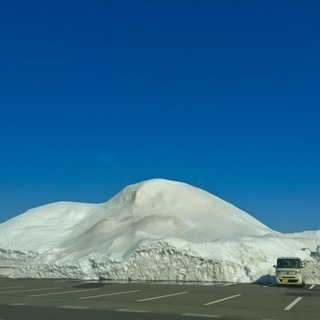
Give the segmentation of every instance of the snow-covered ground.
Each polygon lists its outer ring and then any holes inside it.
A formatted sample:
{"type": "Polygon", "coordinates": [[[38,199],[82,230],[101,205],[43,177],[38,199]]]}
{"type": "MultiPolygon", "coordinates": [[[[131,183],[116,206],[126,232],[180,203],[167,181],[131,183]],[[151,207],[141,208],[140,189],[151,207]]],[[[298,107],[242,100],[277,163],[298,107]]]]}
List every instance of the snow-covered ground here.
{"type": "Polygon", "coordinates": [[[304,260],[307,283],[320,283],[320,268],[319,257],[320,231],[313,231],[291,234],[282,234],[271,229],[241,210],[207,192],[183,183],[159,179],[153,179],[127,187],[106,203],[94,204],[59,202],[35,208],[0,225],[0,274],[13,277],[38,277],[100,279],[166,280],[247,282],[258,281],[273,282],[274,266],[278,256],[297,256],[304,260]]]}

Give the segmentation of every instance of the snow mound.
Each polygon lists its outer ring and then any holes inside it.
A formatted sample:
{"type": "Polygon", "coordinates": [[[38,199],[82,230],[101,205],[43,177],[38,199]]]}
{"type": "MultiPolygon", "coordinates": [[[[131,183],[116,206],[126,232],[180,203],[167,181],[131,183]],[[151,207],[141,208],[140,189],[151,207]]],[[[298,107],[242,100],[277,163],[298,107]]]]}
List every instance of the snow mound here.
{"type": "Polygon", "coordinates": [[[309,232],[298,234],[284,235],[272,230],[248,214],[217,197],[202,190],[183,183],[159,179],[154,179],[129,186],[106,203],[98,204],[90,204],[66,202],[55,203],[35,208],[0,225],[0,256],[12,262],[14,258],[12,252],[22,252],[20,256],[15,258],[18,262],[9,274],[14,277],[41,277],[133,279],[142,280],[176,280],[249,282],[259,280],[270,280],[273,273],[272,267],[278,255],[294,255],[306,260],[315,260],[316,256],[314,249],[320,243],[320,232],[309,232]],[[25,252],[36,252],[30,255],[25,252]]]}

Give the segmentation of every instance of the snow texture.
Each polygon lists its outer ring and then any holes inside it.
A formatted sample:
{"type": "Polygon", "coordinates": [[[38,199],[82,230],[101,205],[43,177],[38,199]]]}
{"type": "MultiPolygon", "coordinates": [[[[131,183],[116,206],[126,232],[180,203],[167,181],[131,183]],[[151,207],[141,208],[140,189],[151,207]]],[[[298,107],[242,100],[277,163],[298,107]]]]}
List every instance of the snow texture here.
{"type": "Polygon", "coordinates": [[[304,261],[307,283],[320,283],[320,231],[310,231],[292,234],[284,234],[274,231],[243,211],[217,197],[202,190],[183,183],[159,179],[154,179],[129,186],[106,203],[94,204],[59,202],[32,209],[0,225],[0,275],[13,277],[97,279],[199,281],[244,282],[274,282],[274,265],[278,256],[298,256],[304,261]]]}

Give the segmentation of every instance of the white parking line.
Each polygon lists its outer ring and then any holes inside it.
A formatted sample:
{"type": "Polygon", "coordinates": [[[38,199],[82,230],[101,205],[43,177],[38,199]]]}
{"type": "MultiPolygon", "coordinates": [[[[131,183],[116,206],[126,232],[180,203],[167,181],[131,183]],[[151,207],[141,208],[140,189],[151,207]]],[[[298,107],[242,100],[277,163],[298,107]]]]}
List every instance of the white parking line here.
{"type": "Polygon", "coordinates": [[[6,291],[0,292],[0,294],[8,294],[13,293],[30,292],[34,291],[51,290],[60,289],[60,287],[49,287],[51,288],[47,288],[31,289],[20,290],[10,291],[6,291]]]}
{"type": "Polygon", "coordinates": [[[214,301],[203,304],[207,306],[208,305],[214,304],[225,301],[231,299],[241,296],[241,294],[236,294],[238,295],[235,295],[221,299],[214,301]]]}
{"type": "Polygon", "coordinates": [[[58,292],[54,292],[42,294],[30,295],[30,297],[46,296],[55,295],[60,295],[64,294],[73,293],[85,292],[89,291],[100,290],[97,288],[93,288],[95,289],[88,289],[84,290],[82,289],[70,291],[58,292]]]}
{"type": "Polygon", "coordinates": [[[217,319],[222,317],[222,315],[214,315],[204,314],[188,313],[183,313],[185,314],[181,314],[181,316],[194,317],[209,318],[213,318],[217,319]]]}
{"type": "Polygon", "coordinates": [[[148,313],[151,311],[147,310],[143,310],[131,309],[115,309],[114,311],[120,312],[135,313],[148,313]]]}
{"type": "Polygon", "coordinates": [[[133,290],[131,291],[117,292],[104,294],[100,295],[91,296],[83,297],[78,298],[79,300],[90,299],[102,297],[111,296],[127,294],[132,293],[139,292],[142,290],[133,290]]]}
{"type": "Polygon", "coordinates": [[[310,290],[312,290],[315,286],[316,285],[312,285],[309,289],[310,290]]]}
{"type": "Polygon", "coordinates": [[[159,296],[148,298],[137,300],[137,302],[142,302],[152,300],[160,299],[164,298],[169,297],[180,295],[187,294],[188,292],[186,291],[184,292],[182,292],[171,294],[160,296],[159,296]]]}
{"type": "Polygon", "coordinates": [[[71,306],[66,305],[62,306],[57,306],[57,308],[66,309],[75,309],[80,310],[91,309],[91,307],[77,306],[71,306]]]}
{"type": "Polygon", "coordinates": [[[228,283],[223,285],[225,287],[231,286],[234,286],[238,283],[228,283]]]}
{"type": "Polygon", "coordinates": [[[302,297],[299,297],[297,298],[290,304],[284,309],[284,311],[288,311],[302,299],[302,297]]]}

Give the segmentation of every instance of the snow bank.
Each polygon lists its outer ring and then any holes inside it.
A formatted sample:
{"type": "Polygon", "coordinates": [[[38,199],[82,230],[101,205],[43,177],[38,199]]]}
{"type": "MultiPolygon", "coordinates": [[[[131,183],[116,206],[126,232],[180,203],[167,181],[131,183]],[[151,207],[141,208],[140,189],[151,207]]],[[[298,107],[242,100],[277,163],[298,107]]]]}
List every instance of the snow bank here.
{"type": "Polygon", "coordinates": [[[30,210],[23,214],[0,225],[0,258],[6,257],[7,261],[17,261],[11,269],[6,268],[6,274],[12,277],[32,277],[106,279],[163,280],[206,281],[248,282],[257,281],[273,282],[274,266],[277,256],[297,256],[306,261],[309,282],[320,283],[319,268],[317,247],[320,242],[320,231],[285,235],[272,230],[241,210],[207,192],[182,183],[159,179],[155,179],[129,186],[109,201],[98,205],[66,202],[55,203],[30,210]]]}

